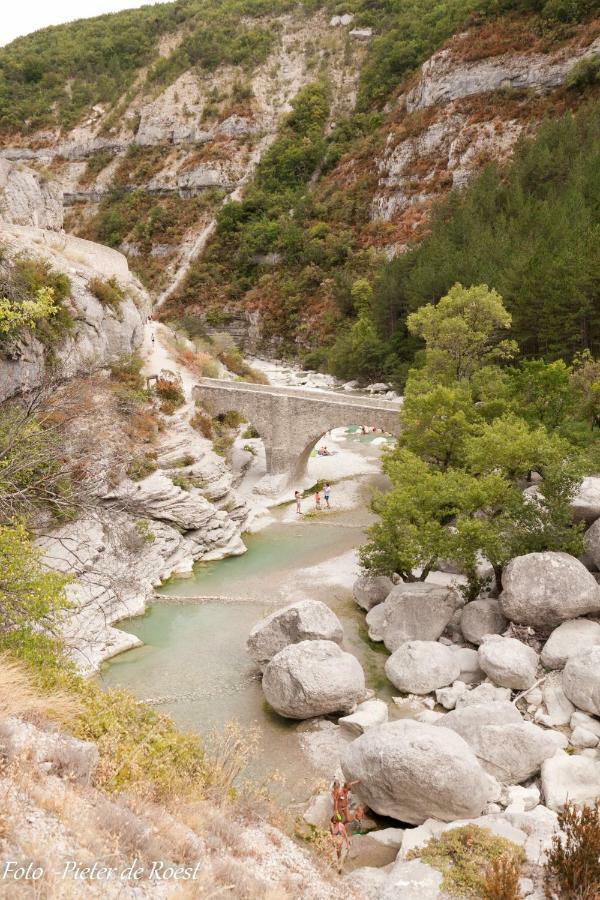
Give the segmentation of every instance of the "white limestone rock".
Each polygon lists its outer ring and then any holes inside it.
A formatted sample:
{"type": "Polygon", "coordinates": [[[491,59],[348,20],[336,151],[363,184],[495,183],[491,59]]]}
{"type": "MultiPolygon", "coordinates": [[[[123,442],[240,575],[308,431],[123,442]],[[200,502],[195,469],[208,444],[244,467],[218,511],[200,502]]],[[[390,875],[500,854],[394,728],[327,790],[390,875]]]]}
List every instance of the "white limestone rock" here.
{"type": "Polygon", "coordinates": [[[584,537],[585,545],[585,551],[586,555],[592,562],[597,569],[600,569],[600,517],[587,529],[584,537]]]}
{"type": "Polygon", "coordinates": [[[501,610],[498,600],[489,598],[472,601],[465,606],[462,612],[460,623],[461,630],[466,640],[476,645],[480,644],[486,634],[499,634],[505,631],[508,623],[501,610]]]}
{"type": "Polygon", "coordinates": [[[308,640],[325,640],[341,644],[343,637],[343,628],[338,618],[324,602],[313,600],[302,600],[290,604],[274,612],[254,625],[250,633],[246,645],[249,656],[262,666],[266,665],[272,657],[289,644],[294,644],[308,640]]]}
{"type": "Polygon", "coordinates": [[[356,602],[362,609],[368,611],[378,604],[383,603],[394,587],[393,581],[386,576],[370,576],[366,575],[360,577],[354,582],[353,589],[353,595],[356,602]]]}
{"type": "Polygon", "coordinates": [[[263,691],[270,706],[282,716],[294,719],[305,719],[337,712],[350,713],[363,698],[365,693],[364,673],[356,657],[341,650],[338,645],[330,641],[314,640],[288,645],[273,657],[265,669],[262,682],[263,691]]]}
{"type": "Polygon", "coordinates": [[[12,224],[59,231],[63,225],[63,192],[57,182],[43,177],[36,171],[22,164],[0,158],[0,220],[12,224]]]}
{"type": "Polygon", "coordinates": [[[479,664],[479,658],[477,650],[464,647],[458,647],[453,644],[450,648],[457,656],[460,666],[459,681],[463,682],[468,685],[478,684],[482,682],[486,677],[479,664]]]}
{"type": "Polygon", "coordinates": [[[379,896],[379,900],[438,900],[441,896],[441,885],[443,877],[440,871],[414,858],[415,860],[396,862],[384,883],[383,888],[379,896]]]}
{"type": "Polygon", "coordinates": [[[427,694],[438,688],[448,685],[457,680],[460,673],[460,664],[455,654],[447,647],[434,641],[410,641],[403,644],[390,656],[385,665],[386,675],[395,687],[404,693],[427,694]]]}
{"type": "Polygon", "coordinates": [[[599,740],[598,736],[584,728],[578,725],[573,731],[570,738],[570,744],[574,747],[581,749],[595,748],[598,744],[599,740]]]}
{"type": "Polygon", "coordinates": [[[584,478],[574,498],[571,503],[571,508],[574,520],[578,523],[582,521],[591,524],[600,518],[600,475],[595,475],[584,478]]]}
{"type": "Polygon", "coordinates": [[[402,644],[408,641],[436,641],[442,634],[457,609],[463,605],[463,599],[456,590],[432,583],[424,582],[400,584],[393,588],[384,602],[383,639],[387,649],[393,652],[402,644]]]}
{"type": "Polygon", "coordinates": [[[338,720],[338,724],[353,734],[358,736],[371,728],[384,723],[388,721],[388,709],[387,704],[383,701],[378,699],[366,700],[358,706],[355,712],[338,720]]]}
{"type": "Polygon", "coordinates": [[[498,787],[494,779],[485,773],[469,746],[460,736],[451,730],[406,719],[388,723],[369,730],[346,747],[341,759],[344,776],[348,781],[361,780],[355,789],[357,796],[374,811],[410,823],[419,824],[432,817],[445,821],[479,815],[486,803],[496,795],[498,787]]]}
{"type": "Polygon", "coordinates": [[[490,682],[484,682],[458,698],[456,705],[457,709],[466,706],[509,702],[511,697],[511,692],[509,688],[498,687],[490,682]]]}
{"type": "Polygon", "coordinates": [[[600,611],[600,588],[591,574],[580,561],[565,553],[548,551],[540,553],[532,553],[512,559],[504,570],[502,578],[503,590],[499,599],[503,614],[513,622],[529,625],[542,632],[558,626],[564,621],[600,611]]]}
{"type": "Polygon", "coordinates": [[[467,685],[463,681],[457,680],[449,687],[439,689],[435,691],[436,702],[448,710],[451,710],[455,708],[457,701],[468,689],[467,685]]]}
{"type": "Polygon", "coordinates": [[[570,721],[570,725],[572,729],[579,727],[583,728],[600,738],[600,721],[585,713],[578,710],[572,713],[570,721]]]}
{"type": "Polygon", "coordinates": [[[591,620],[582,618],[565,621],[552,632],[542,650],[541,655],[541,662],[546,668],[555,669],[562,669],[570,656],[577,654],[596,645],[600,645],[600,623],[591,620]]]}
{"type": "Polygon", "coordinates": [[[560,811],[568,800],[578,806],[582,806],[589,802],[593,802],[600,797],[600,762],[582,755],[571,756],[565,753],[559,753],[542,763],[542,789],[546,806],[555,811],[560,811]]]}
{"type": "Polygon", "coordinates": [[[540,710],[536,711],[535,720],[549,727],[557,727],[568,724],[574,711],[574,706],[564,693],[561,672],[551,672],[545,679],[542,690],[543,703],[547,711],[547,715],[540,714],[540,710]]]}
{"type": "Polygon", "coordinates": [[[383,641],[384,630],[385,614],[383,603],[381,603],[371,608],[365,619],[367,626],[369,638],[374,641],[379,642],[383,641]]]}
{"type": "Polygon", "coordinates": [[[517,812],[518,810],[509,808],[517,804],[522,805],[524,811],[528,811],[534,809],[540,802],[540,790],[534,783],[528,786],[516,785],[512,785],[508,787],[507,792],[508,804],[507,809],[511,812],[517,812]]]}
{"type": "Polygon", "coordinates": [[[479,662],[482,669],[496,685],[516,690],[525,690],[534,684],[537,670],[538,660],[537,655],[533,649],[520,641],[513,638],[507,638],[496,635],[490,635],[485,637],[479,648],[479,662]]]}
{"type": "Polygon", "coordinates": [[[596,646],[579,654],[569,657],[563,670],[562,683],[563,690],[567,697],[577,708],[593,715],[600,715],[600,646],[596,646]]]}

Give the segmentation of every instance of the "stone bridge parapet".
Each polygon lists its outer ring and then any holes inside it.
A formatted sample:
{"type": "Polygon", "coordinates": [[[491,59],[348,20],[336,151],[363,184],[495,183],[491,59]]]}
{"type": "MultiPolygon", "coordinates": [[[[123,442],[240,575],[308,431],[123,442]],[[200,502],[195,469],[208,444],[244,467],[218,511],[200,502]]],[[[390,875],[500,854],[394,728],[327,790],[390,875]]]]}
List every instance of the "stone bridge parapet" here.
{"type": "Polygon", "coordinates": [[[203,404],[212,416],[222,415],[232,410],[239,412],[257,431],[265,444],[267,472],[272,475],[288,474],[292,480],[302,477],[311,451],[319,439],[331,429],[355,424],[375,426],[396,436],[400,431],[399,414],[402,402],[379,399],[375,396],[346,395],[332,391],[308,390],[204,378],[195,385],[193,393],[194,399],[203,404]]]}

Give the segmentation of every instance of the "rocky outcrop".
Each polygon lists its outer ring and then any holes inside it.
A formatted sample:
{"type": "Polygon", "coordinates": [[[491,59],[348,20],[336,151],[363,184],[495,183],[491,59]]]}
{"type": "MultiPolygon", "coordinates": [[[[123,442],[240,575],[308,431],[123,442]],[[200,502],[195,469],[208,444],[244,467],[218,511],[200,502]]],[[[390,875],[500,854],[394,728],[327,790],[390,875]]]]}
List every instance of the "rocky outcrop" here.
{"type": "Polygon", "coordinates": [[[450,648],[433,641],[411,641],[401,645],[385,663],[385,674],[398,690],[406,693],[425,694],[450,684],[458,679],[460,672],[460,664],[456,655],[450,648]]]}
{"type": "MultiPolygon", "coordinates": [[[[149,298],[138,281],[130,272],[125,257],[115,250],[72,236],[33,227],[0,223],[0,240],[9,259],[21,255],[47,260],[55,270],[68,276],[71,286],[70,296],[63,302],[72,317],[73,325],[51,349],[61,374],[69,377],[95,368],[109,365],[138,350],[143,338],[143,329],[149,307],[149,298]],[[115,277],[124,291],[124,297],[116,309],[101,302],[91,291],[89,285],[93,278],[104,280],[115,277]]],[[[0,356],[0,402],[40,384],[45,374],[47,350],[33,335],[26,335],[11,345],[10,352],[0,356]]]]}
{"type": "Polygon", "coordinates": [[[436,641],[441,635],[457,609],[462,606],[463,600],[456,590],[430,583],[420,582],[419,583],[401,584],[392,589],[383,604],[383,618],[381,626],[384,644],[392,652],[408,641],[436,641]]]}
{"type": "Polygon", "coordinates": [[[593,715],[600,715],[600,646],[595,646],[589,649],[569,657],[564,667],[562,681],[563,690],[570,701],[578,708],[593,715]]]}
{"type": "Polygon", "coordinates": [[[518,690],[523,690],[532,686],[535,680],[538,662],[537,654],[533,649],[520,641],[513,638],[505,638],[498,635],[487,635],[479,648],[479,660],[481,668],[496,685],[518,690]]]}
{"type": "Polygon", "coordinates": [[[546,54],[505,54],[461,64],[454,54],[451,46],[433,55],[423,66],[418,84],[407,94],[406,105],[409,113],[429,106],[443,104],[475,94],[487,93],[501,89],[531,89],[541,92],[549,91],[563,83],[568,73],[581,58],[600,52],[600,39],[583,49],[570,52],[566,57],[564,53],[546,54]]]}
{"type": "Polygon", "coordinates": [[[305,600],[292,603],[261,620],[253,628],[247,640],[247,649],[249,654],[259,665],[264,666],[281,650],[287,645],[309,640],[325,640],[341,644],[343,637],[342,625],[336,615],[323,602],[312,600],[305,600]]]}
{"type": "Polygon", "coordinates": [[[497,792],[497,783],[484,772],[468,744],[457,734],[450,730],[409,720],[399,720],[371,729],[348,745],[342,757],[342,767],[346,781],[360,780],[355,790],[360,799],[376,812],[408,823],[419,824],[430,816],[447,822],[460,817],[479,816],[485,805],[497,792]]]}
{"type": "Polygon", "coordinates": [[[577,559],[564,552],[531,553],[511,560],[504,570],[502,577],[503,590],[499,599],[503,614],[513,622],[532,626],[543,633],[567,620],[588,614],[600,612],[600,588],[591,574],[577,559]]]}
{"type": "Polygon", "coordinates": [[[63,226],[63,200],[62,191],[57,183],[41,175],[35,171],[21,164],[11,162],[0,157],[0,221],[11,224],[60,231],[63,226]]]}
{"type": "Polygon", "coordinates": [[[324,640],[311,640],[289,645],[274,656],[265,668],[262,683],[263,691],[270,706],[282,716],[294,719],[302,719],[339,712],[350,713],[365,696],[365,684],[363,671],[356,657],[341,650],[337,644],[324,640]]]}

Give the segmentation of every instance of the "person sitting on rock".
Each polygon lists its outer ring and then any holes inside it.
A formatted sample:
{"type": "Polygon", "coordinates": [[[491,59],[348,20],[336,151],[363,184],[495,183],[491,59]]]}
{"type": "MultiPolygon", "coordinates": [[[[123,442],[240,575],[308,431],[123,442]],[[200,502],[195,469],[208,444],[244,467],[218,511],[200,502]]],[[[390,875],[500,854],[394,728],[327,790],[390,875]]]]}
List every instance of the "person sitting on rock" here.
{"type": "Polygon", "coordinates": [[[330,832],[336,854],[338,874],[341,874],[344,854],[344,850],[348,851],[350,846],[350,841],[344,824],[339,813],[332,816],[330,822],[330,832]]]}
{"type": "Polygon", "coordinates": [[[350,821],[351,822],[352,830],[354,834],[359,834],[362,832],[363,822],[365,814],[365,810],[364,806],[359,804],[352,812],[352,817],[350,821]]]}

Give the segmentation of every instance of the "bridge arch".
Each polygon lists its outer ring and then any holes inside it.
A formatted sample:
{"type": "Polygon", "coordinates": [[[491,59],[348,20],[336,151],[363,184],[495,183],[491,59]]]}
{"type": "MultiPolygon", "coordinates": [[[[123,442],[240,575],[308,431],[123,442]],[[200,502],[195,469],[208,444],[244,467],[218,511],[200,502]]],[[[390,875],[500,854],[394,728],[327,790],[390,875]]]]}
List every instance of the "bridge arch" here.
{"type": "Polygon", "coordinates": [[[375,397],[352,395],[348,396],[331,391],[313,391],[204,378],[194,387],[193,396],[214,416],[236,409],[256,428],[265,446],[267,473],[273,475],[287,475],[290,480],[302,477],[312,449],[322,436],[332,429],[353,424],[368,423],[396,436],[400,431],[399,419],[400,402],[382,400],[375,397]]]}

